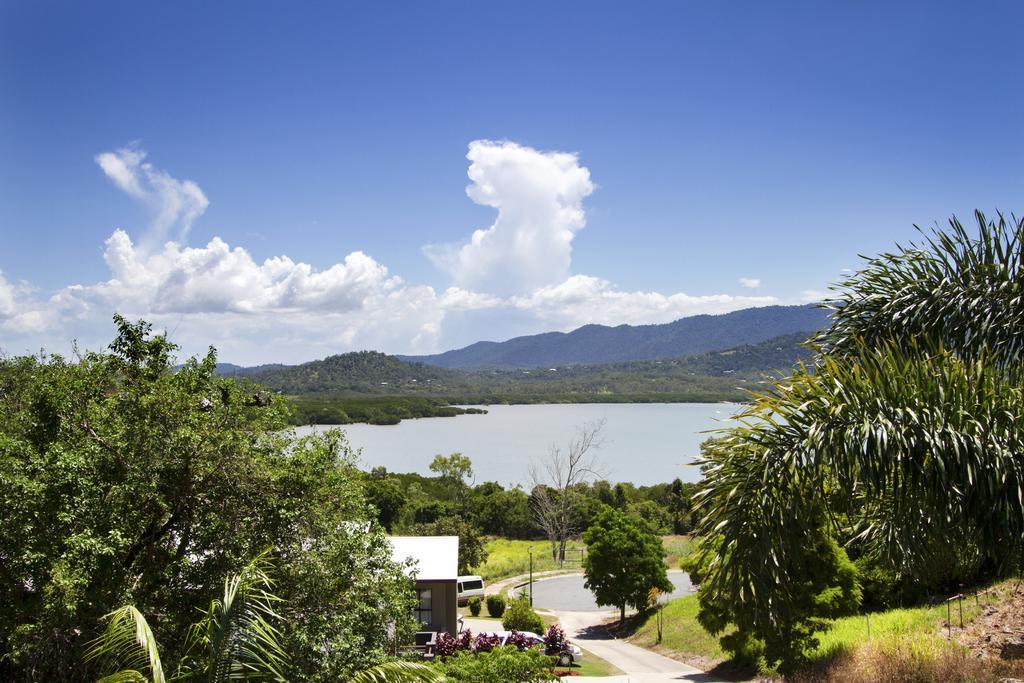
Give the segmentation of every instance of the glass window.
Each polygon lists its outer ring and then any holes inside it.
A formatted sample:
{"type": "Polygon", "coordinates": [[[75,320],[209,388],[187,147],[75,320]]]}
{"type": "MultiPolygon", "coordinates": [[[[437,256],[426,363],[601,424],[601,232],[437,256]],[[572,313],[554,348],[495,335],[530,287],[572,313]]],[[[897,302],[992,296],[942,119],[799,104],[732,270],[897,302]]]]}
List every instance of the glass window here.
{"type": "Polygon", "coordinates": [[[415,616],[419,622],[424,625],[428,625],[432,623],[432,590],[428,588],[424,589],[417,589],[417,593],[418,603],[415,610],[415,616]]]}

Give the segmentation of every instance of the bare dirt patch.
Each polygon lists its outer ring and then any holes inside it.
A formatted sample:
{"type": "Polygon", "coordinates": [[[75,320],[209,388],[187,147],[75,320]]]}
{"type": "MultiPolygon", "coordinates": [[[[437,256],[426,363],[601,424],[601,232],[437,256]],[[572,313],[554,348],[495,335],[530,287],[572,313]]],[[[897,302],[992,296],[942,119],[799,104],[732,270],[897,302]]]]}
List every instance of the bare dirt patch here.
{"type": "MultiPolygon", "coordinates": [[[[1007,660],[1018,660],[1024,658],[1024,582],[1012,581],[1000,585],[977,598],[982,610],[961,632],[958,628],[954,632],[954,639],[967,648],[975,658],[995,658],[1007,660]]],[[[967,598],[973,602],[975,598],[967,598]]]]}

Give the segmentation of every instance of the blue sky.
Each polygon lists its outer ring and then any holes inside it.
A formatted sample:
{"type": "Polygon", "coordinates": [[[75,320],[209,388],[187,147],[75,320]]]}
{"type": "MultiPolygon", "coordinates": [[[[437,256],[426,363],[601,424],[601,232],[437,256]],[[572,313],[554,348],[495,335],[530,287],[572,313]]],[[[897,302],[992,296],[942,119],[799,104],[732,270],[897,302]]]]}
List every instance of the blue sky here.
{"type": "Polygon", "coordinates": [[[7,2],[0,10],[0,347],[10,354],[41,347],[64,350],[72,337],[93,348],[109,340],[113,310],[152,319],[192,353],[214,342],[228,361],[299,361],[357,347],[414,353],[592,322],[663,322],[683,315],[811,299],[865,254],[914,238],[913,223],[927,226],[974,210],[1018,212],[1024,183],[1021,107],[1024,58],[1015,47],[1024,12],[1019,3],[497,3],[7,2]],[[470,244],[474,230],[490,230],[480,245],[470,244]]]}

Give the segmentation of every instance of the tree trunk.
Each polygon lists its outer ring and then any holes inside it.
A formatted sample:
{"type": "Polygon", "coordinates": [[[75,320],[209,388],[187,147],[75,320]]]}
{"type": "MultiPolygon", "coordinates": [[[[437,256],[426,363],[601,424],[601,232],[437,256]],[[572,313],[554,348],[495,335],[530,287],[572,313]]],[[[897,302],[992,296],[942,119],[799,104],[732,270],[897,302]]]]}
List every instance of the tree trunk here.
{"type": "Polygon", "coordinates": [[[625,619],[625,604],[621,604],[623,605],[620,605],[620,623],[624,623],[625,619]]]}

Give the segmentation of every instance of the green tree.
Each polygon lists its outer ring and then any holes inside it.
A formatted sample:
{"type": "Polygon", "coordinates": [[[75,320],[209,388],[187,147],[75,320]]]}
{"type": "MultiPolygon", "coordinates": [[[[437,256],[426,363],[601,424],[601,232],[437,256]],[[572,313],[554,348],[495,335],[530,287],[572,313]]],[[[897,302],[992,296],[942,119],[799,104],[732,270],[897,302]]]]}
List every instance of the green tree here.
{"type": "Polygon", "coordinates": [[[620,608],[620,619],[624,621],[626,605],[645,610],[647,606],[649,592],[653,587],[669,593],[673,587],[667,576],[661,539],[651,533],[640,523],[618,510],[606,508],[598,516],[592,525],[583,535],[587,551],[584,558],[585,586],[593,592],[599,605],[612,605],[620,608]]]}
{"type": "Polygon", "coordinates": [[[377,520],[389,533],[400,519],[403,508],[407,504],[407,499],[400,482],[397,478],[390,476],[384,468],[376,468],[365,478],[365,490],[367,501],[377,510],[377,520]]]}
{"type": "Polygon", "coordinates": [[[386,659],[392,624],[408,629],[413,594],[409,580],[392,560],[382,530],[371,525],[355,459],[338,432],[298,439],[284,429],[288,409],[267,392],[215,376],[216,353],[172,367],[174,345],[147,325],[117,318],[118,334],[108,353],[86,353],[72,363],[59,356],[23,357],[0,360],[0,614],[0,680],[91,680],[95,670],[82,662],[86,642],[97,635],[101,616],[130,603],[141,613],[161,615],[152,627],[166,657],[177,662],[182,657],[195,611],[222,583],[224,577],[267,548],[273,548],[277,571],[277,594],[284,598],[282,642],[289,658],[291,678],[334,680],[386,659]]]}
{"type": "Polygon", "coordinates": [[[473,470],[471,460],[460,453],[453,453],[447,456],[437,454],[430,464],[429,469],[446,481],[451,491],[453,504],[462,505],[468,481],[473,475],[473,470]]]}
{"type": "Polygon", "coordinates": [[[1009,568],[1020,555],[1024,528],[1024,476],[1018,463],[1024,444],[1024,387],[1021,364],[1024,351],[1024,222],[987,221],[979,212],[977,234],[971,234],[954,218],[948,231],[936,231],[923,241],[868,260],[866,267],[837,286],[832,327],[816,339],[822,350],[812,363],[757,397],[739,417],[740,425],[726,430],[705,446],[697,532],[705,536],[700,619],[713,627],[728,621],[738,624],[744,638],[770,642],[780,634],[787,638],[768,655],[786,669],[796,668],[829,618],[848,611],[859,591],[850,582],[846,556],[829,548],[838,539],[849,539],[878,566],[892,568],[894,581],[910,575],[926,582],[947,547],[960,547],[965,563],[1009,568]]]}
{"type": "Polygon", "coordinates": [[[473,568],[482,564],[488,556],[478,529],[470,523],[457,516],[447,516],[440,518],[433,522],[415,525],[411,528],[410,533],[423,536],[459,536],[459,554],[458,561],[460,574],[469,574],[473,568]]]}

